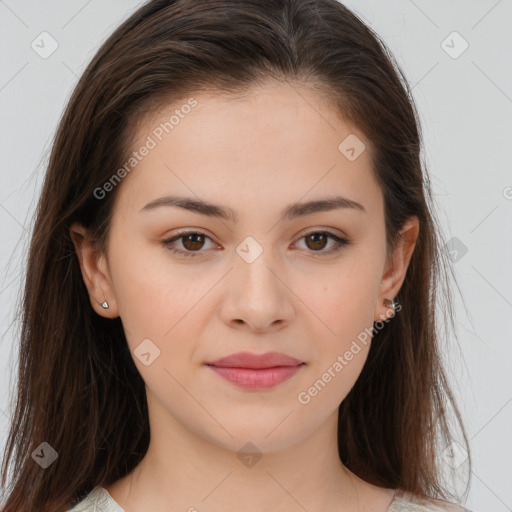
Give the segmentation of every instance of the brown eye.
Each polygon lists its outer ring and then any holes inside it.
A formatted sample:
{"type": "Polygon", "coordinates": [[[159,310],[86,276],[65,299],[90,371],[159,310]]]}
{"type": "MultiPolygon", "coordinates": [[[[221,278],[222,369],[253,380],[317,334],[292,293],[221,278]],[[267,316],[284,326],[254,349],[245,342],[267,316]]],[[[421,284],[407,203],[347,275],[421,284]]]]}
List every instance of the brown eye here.
{"type": "Polygon", "coordinates": [[[328,256],[328,255],[336,253],[340,251],[351,243],[348,239],[342,238],[328,231],[316,231],[305,234],[300,240],[304,240],[307,252],[309,252],[311,256],[316,257],[328,256]],[[330,248],[326,248],[330,239],[333,243],[330,248]]]}
{"type": "MultiPolygon", "coordinates": [[[[221,247],[214,243],[210,237],[203,233],[194,231],[185,231],[169,239],[162,241],[162,244],[170,251],[181,256],[194,257],[199,256],[204,252],[205,242],[209,241],[218,249],[221,247]],[[179,242],[182,248],[174,246],[179,242]]],[[[351,243],[349,240],[340,237],[331,232],[315,231],[302,236],[300,240],[305,240],[307,252],[309,252],[311,256],[316,257],[326,256],[338,252],[351,243]],[[326,250],[329,240],[333,242],[332,246],[326,250]]]]}
{"type": "Polygon", "coordinates": [[[313,233],[309,235],[306,235],[305,239],[308,241],[311,241],[311,243],[306,242],[306,245],[311,249],[316,251],[324,249],[327,244],[327,242],[330,237],[325,233],[313,233]]]}
{"type": "Polygon", "coordinates": [[[190,233],[192,234],[183,235],[181,236],[182,240],[183,247],[187,250],[194,251],[201,249],[204,243],[205,236],[200,233],[190,233]]]}
{"type": "Polygon", "coordinates": [[[181,256],[194,257],[200,255],[204,252],[205,242],[209,240],[212,245],[215,245],[209,236],[200,232],[192,231],[185,231],[169,239],[161,241],[163,245],[172,252],[181,256]],[[179,241],[182,248],[180,248],[175,246],[179,241]]]}

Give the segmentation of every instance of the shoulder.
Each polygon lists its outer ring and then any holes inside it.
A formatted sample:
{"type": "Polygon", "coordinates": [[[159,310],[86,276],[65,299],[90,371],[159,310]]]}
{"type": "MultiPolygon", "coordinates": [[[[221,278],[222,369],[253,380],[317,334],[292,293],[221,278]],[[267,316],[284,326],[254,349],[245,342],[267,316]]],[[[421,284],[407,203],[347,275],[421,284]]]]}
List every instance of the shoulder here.
{"type": "Polygon", "coordinates": [[[90,492],[84,499],[67,511],[68,512],[124,512],[124,509],[120,507],[103,487],[98,486],[93,489],[90,492]]]}
{"type": "Polygon", "coordinates": [[[401,492],[393,503],[391,508],[386,512],[473,512],[461,505],[456,503],[440,499],[423,497],[407,492],[401,492]]]}

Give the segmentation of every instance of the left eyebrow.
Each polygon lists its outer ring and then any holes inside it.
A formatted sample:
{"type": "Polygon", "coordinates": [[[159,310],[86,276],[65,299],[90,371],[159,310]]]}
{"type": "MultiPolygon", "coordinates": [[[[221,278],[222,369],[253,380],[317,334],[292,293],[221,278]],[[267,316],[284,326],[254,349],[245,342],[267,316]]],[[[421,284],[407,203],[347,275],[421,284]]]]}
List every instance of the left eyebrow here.
{"type": "MultiPolygon", "coordinates": [[[[154,200],[145,205],[139,212],[151,210],[163,206],[180,208],[207,216],[219,218],[236,223],[238,222],[238,216],[233,209],[214,204],[201,199],[183,196],[169,195],[154,200]]],[[[335,196],[315,200],[303,203],[293,203],[285,208],[281,213],[281,220],[292,220],[296,218],[320,212],[329,211],[336,209],[349,209],[363,213],[368,213],[363,205],[356,201],[340,196],[335,196]]]]}

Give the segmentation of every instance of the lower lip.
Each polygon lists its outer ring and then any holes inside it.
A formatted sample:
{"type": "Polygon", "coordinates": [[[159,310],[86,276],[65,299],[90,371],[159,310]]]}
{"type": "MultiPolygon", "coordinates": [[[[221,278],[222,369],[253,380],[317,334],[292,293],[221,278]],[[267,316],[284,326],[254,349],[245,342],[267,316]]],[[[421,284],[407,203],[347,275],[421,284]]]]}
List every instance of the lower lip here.
{"type": "Polygon", "coordinates": [[[219,375],[230,382],[240,387],[248,389],[264,389],[271,388],[285,381],[293,376],[304,364],[291,367],[276,367],[260,369],[237,368],[208,366],[219,375]]]}

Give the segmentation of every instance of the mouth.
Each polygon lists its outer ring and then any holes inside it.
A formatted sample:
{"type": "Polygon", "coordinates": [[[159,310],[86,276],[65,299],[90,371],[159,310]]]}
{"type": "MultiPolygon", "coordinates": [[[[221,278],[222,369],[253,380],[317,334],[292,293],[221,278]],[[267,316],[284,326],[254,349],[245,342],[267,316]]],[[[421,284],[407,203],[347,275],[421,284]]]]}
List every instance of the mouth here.
{"type": "Polygon", "coordinates": [[[300,360],[284,354],[275,352],[270,352],[263,354],[254,354],[247,352],[242,352],[218,359],[205,365],[210,368],[218,375],[236,386],[248,389],[266,389],[271,388],[289,379],[299,371],[306,363],[300,360]]]}
{"type": "Polygon", "coordinates": [[[237,386],[248,389],[266,389],[271,388],[289,379],[299,371],[305,363],[294,366],[288,366],[265,368],[251,368],[221,367],[208,365],[213,371],[226,380],[237,386]]]}
{"type": "Polygon", "coordinates": [[[246,352],[239,352],[216,360],[205,364],[216,367],[235,368],[265,369],[277,367],[296,367],[304,362],[300,360],[283,353],[275,352],[269,352],[261,354],[246,352]]]}

